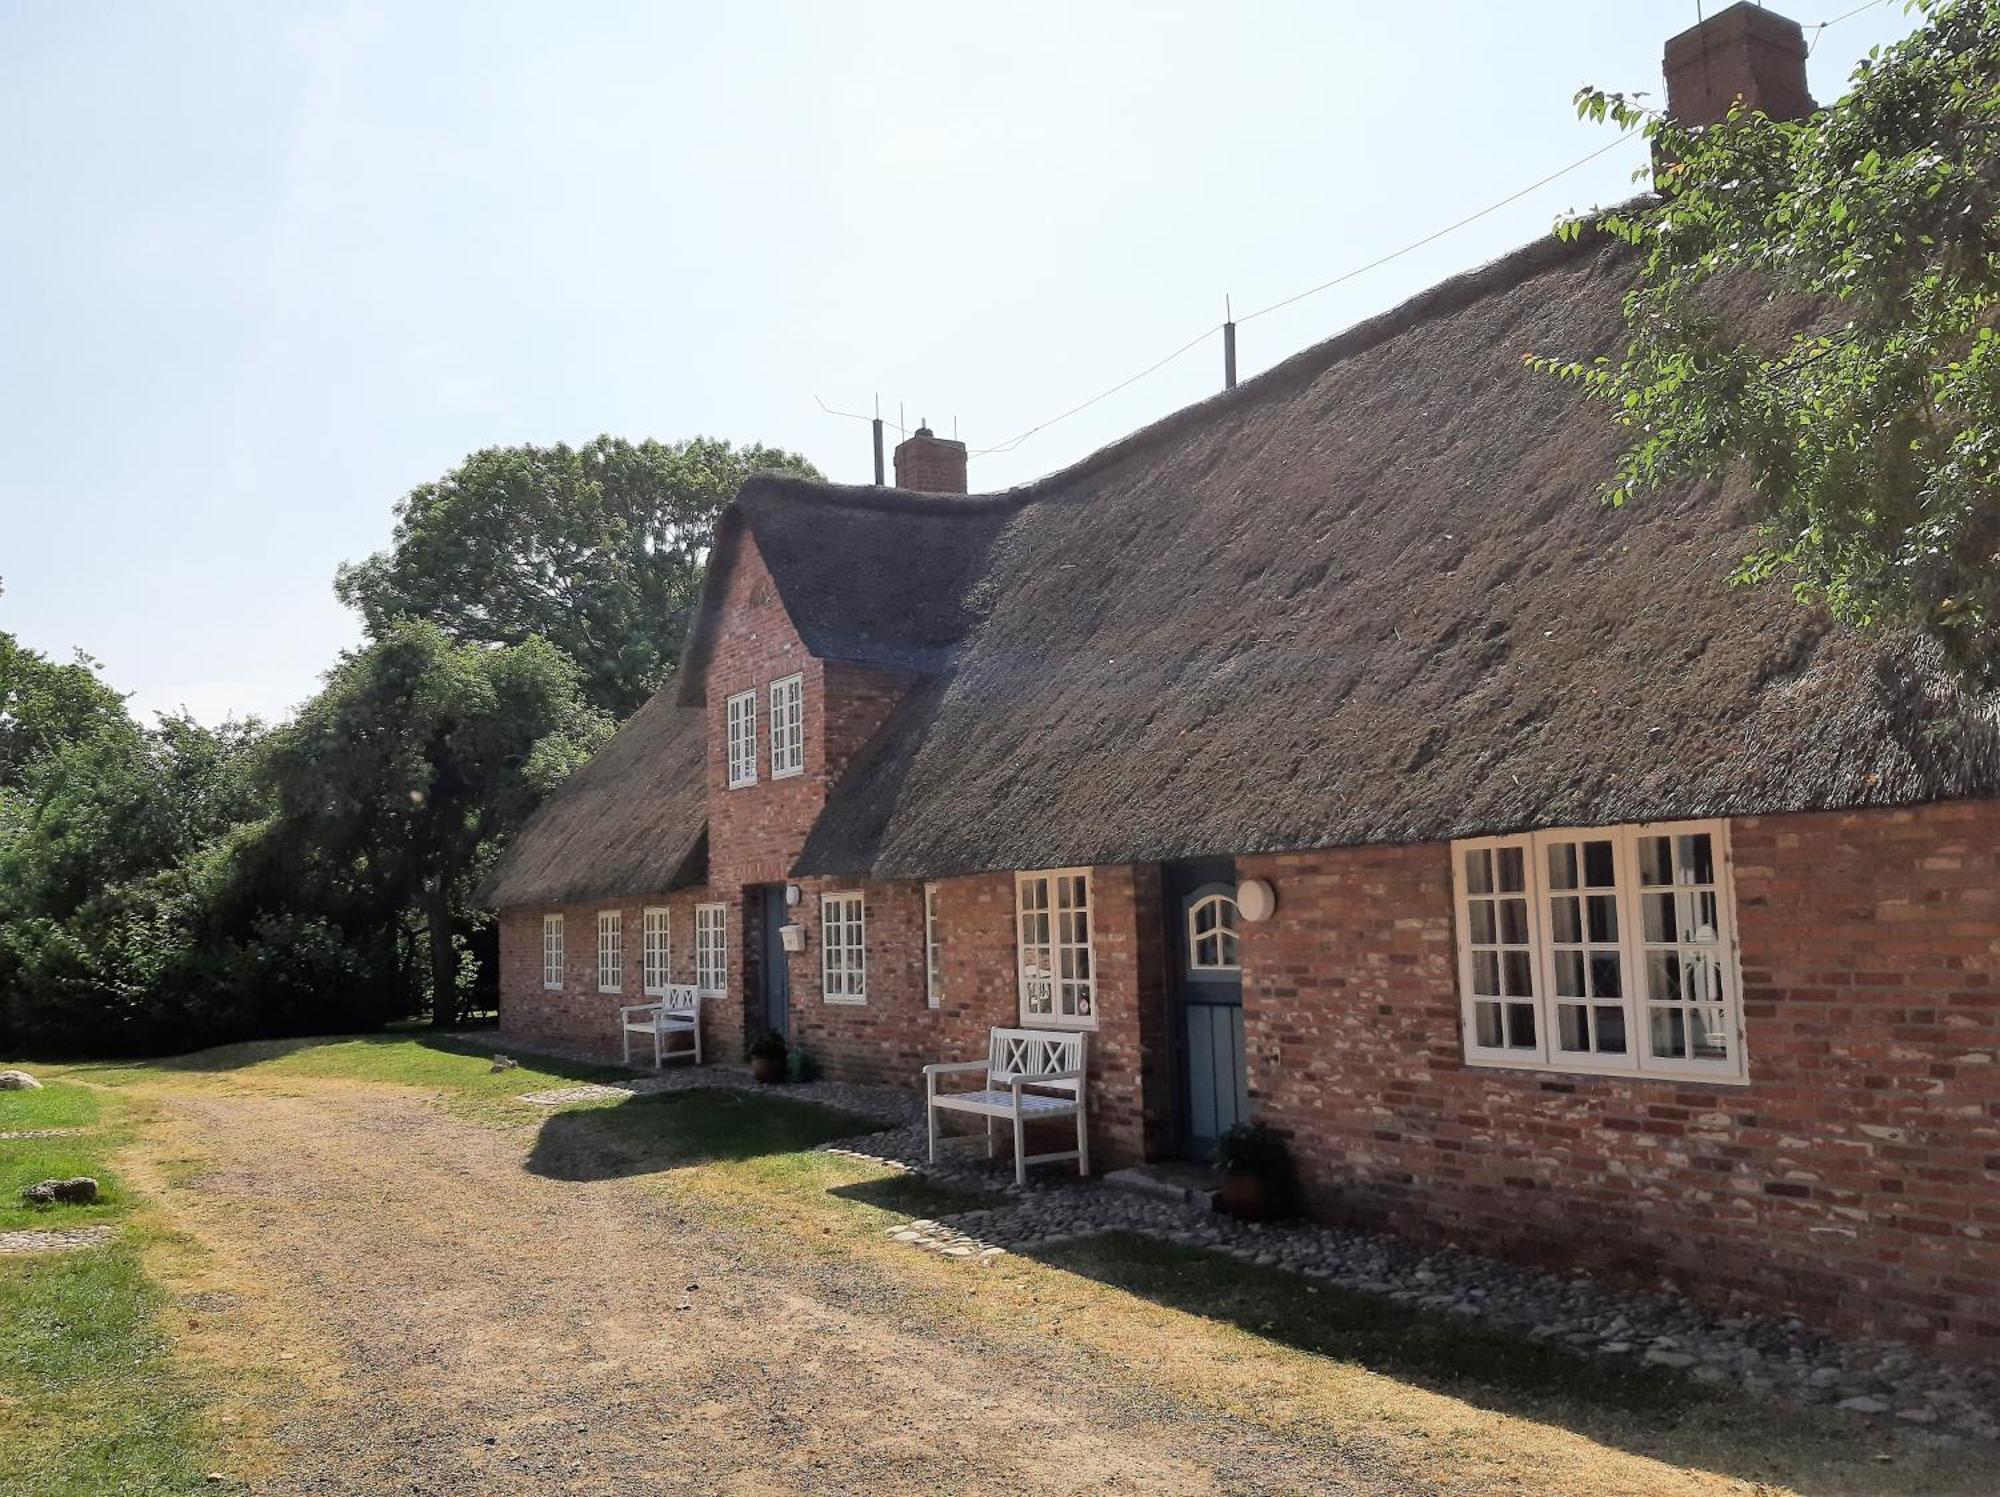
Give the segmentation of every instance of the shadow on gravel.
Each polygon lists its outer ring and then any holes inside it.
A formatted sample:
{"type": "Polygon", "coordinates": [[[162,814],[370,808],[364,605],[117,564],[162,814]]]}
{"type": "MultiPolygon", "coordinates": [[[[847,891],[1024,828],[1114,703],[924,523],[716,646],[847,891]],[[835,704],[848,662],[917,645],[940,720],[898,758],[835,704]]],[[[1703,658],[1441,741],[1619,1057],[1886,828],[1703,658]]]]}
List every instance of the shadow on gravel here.
{"type": "Polygon", "coordinates": [[[630,1177],[691,1165],[803,1151],[832,1140],[872,1131],[880,1126],[850,1113],[787,1098],[719,1089],[645,1094],[610,1106],[577,1108],[554,1113],[541,1125],[526,1165],[532,1173],[559,1180],[583,1181],[630,1177]]]}
{"type": "Polygon", "coordinates": [[[1776,1482],[1807,1497],[1837,1493],[1861,1497],[1922,1491],[1984,1497],[1994,1489],[1969,1473],[1974,1467],[1922,1440],[1819,1412],[1789,1409],[1706,1387],[1667,1369],[1586,1357],[1459,1317],[1306,1280],[1285,1270],[1255,1267],[1229,1256],[1115,1231],[1031,1250],[1028,1257],[1183,1312],[1226,1324],[1274,1344],[1365,1370],[1485,1409],[1569,1430],[1600,1444],[1655,1458],[1681,1468],[1722,1472],[1759,1485],[1776,1482]]]}

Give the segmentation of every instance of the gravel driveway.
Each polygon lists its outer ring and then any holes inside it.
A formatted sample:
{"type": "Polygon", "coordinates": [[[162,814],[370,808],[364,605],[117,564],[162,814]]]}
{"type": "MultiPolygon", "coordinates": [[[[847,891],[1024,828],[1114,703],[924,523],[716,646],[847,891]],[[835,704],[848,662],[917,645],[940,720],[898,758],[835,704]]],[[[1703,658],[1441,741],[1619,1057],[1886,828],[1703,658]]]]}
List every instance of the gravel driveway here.
{"type": "Polygon", "coordinates": [[[279,1474],[258,1489],[276,1493],[900,1493],[904,1492],[1393,1493],[1432,1488],[1366,1442],[1276,1435],[1213,1404],[1176,1395],[1081,1344],[939,1311],[937,1288],[905,1287],[877,1264],[772,1238],[673,1189],[670,1176],[558,1181],[526,1169],[527,1135],[458,1121],[417,1092],[364,1086],[269,1094],[212,1082],[158,1091],[169,1147],[200,1157],[200,1173],[167,1192],[168,1209],[292,1329],[291,1361],[318,1370],[317,1387],[275,1421],[279,1474]]]}

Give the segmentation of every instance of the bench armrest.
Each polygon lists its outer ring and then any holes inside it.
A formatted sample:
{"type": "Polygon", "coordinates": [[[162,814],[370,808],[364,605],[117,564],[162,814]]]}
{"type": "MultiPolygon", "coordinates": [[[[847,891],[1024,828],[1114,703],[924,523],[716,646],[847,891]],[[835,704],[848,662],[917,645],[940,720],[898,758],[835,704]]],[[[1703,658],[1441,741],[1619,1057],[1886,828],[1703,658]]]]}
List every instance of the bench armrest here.
{"type": "Polygon", "coordinates": [[[927,1064],[922,1069],[922,1073],[927,1076],[972,1070],[985,1069],[989,1064],[987,1060],[981,1060],[927,1064]]]}
{"type": "Polygon", "coordinates": [[[621,1024],[626,1022],[630,1016],[637,1014],[656,1014],[667,1006],[662,1000],[640,1005],[622,1006],[619,1011],[621,1024]]]}
{"type": "Polygon", "coordinates": [[[1033,1085],[1058,1082],[1079,1081],[1084,1080],[1085,1072],[1079,1070],[1014,1077],[1012,1083],[1013,1089],[1018,1092],[1024,1085],[1033,1085]]]}

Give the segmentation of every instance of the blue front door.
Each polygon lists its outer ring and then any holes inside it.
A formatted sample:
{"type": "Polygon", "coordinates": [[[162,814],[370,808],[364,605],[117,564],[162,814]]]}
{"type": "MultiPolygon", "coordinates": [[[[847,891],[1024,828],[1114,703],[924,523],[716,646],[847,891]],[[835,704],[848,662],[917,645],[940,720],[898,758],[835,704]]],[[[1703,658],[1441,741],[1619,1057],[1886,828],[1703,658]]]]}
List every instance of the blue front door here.
{"type": "Polygon", "coordinates": [[[1192,1157],[1209,1157],[1223,1131],[1249,1117],[1234,864],[1229,859],[1169,864],[1163,869],[1168,941],[1181,1053],[1183,1144],[1192,1157]]]}
{"type": "Polygon", "coordinates": [[[767,1028],[789,1036],[789,963],[778,931],[790,918],[782,885],[762,886],[759,892],[761,904],[762,950],[760,964],[764,1019],[767,1028]]]}

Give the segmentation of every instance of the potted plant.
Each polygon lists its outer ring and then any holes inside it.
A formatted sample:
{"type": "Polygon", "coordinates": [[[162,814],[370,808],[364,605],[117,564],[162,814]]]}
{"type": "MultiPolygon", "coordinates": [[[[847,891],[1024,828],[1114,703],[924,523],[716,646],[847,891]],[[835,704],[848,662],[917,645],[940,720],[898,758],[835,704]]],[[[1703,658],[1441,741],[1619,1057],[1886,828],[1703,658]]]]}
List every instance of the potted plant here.
{"type": "Polygon", "coordinates": [[[746,1053],[754,1079],[763,1084],[777,1083],[785,1079],[788,1063],[789,1047],[786,1038],[776,1030],[768,1030],[748,1045],[746,1053]]]}
{"type": "Polygon", "coordinates": [[[1233,1125],[1218,1139],[1216,1162],[1221,1174],[1218,1200],[1222,1210],[1243,1220],[1263,1220],[1282,1214],[1290,1181],[1290,1160],[1284,1137],[1266,1124],[1246,1122],[1233,1125]]]}

